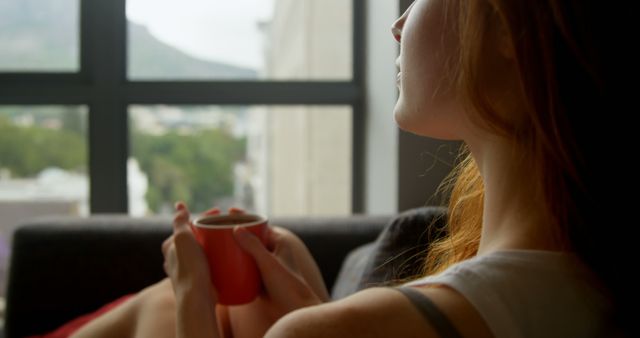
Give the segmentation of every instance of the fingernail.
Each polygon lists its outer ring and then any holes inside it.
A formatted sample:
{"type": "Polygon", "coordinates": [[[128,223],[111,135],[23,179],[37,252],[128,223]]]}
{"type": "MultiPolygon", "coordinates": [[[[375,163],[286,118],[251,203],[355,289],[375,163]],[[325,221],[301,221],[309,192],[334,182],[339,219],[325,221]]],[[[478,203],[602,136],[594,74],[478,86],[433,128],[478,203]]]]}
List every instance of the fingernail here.
{"type": "Polygon", "coordinates": [[[243,214],[246,212],[242,209],[233,207],[228,209],[229,214],[234,215],[243,214]]]}

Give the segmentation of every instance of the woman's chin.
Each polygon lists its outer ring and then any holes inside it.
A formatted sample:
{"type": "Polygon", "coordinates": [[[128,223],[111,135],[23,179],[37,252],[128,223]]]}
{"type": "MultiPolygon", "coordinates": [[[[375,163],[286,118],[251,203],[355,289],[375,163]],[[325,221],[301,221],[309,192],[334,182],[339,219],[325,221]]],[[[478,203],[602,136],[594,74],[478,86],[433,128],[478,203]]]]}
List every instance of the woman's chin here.
{"type": "Polygon", "coordinates": [[[420,136],[449,141],[460,140],[465,139],[462,136],[462,121],[456,117],[460,114],[458,110],[452,109],[457,107],[438,106],[432,105],[419,111],[413,111],[407,108],[405,102],[401,96],[396,104],[394,111],[394,118],[397,125],[401,130],[420,136]]]}
{"type": "Polygon", "coordinates": [[[432,124],[427,121],[416,121],[397,112],[394,115],[397,126],[404,131],[418,136],[425,137],[448,141],[455,141],[463,139],[451,132],[451,128],[448,128],[440,123],[434,120],[432,124]]]}

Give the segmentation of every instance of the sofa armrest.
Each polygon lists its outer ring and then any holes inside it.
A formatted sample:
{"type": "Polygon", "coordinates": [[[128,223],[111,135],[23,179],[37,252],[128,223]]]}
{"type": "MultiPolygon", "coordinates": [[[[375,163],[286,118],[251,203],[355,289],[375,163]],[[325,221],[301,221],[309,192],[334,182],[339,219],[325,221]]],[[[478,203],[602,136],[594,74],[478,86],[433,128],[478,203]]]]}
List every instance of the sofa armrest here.
{"type": "MultiPolygon", "coordinates": [[[[171,231],[171,220],[167,218],[146,218],[138,219],[116,215],[100,215],[87,218],[56,217],[33,220],[17,229],[14,235],[7,290],[7,309],[5,321],[7,337],[19,337],[46,332],[80,315],[93,311],[108,302],[124,294],[135,292],[163,278],[161,244],[171,231]]],[[[292,218],[272,219],[271,224],[285,227],[293,231],[306,243],[321,269],[328,288],[332,287],[343,260],[349,251],[358,246],[374,240],[391,217],[375,216],[352,216],[350,217],[292,218]]]]}

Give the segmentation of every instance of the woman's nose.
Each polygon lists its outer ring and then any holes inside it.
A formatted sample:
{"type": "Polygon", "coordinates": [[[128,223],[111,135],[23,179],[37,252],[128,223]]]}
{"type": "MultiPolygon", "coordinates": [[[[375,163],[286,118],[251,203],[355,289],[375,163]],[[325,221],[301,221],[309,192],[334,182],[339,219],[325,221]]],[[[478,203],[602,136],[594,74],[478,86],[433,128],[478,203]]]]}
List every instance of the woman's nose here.
{"type": "Polygon", "coordinates": [[[402,30],[400,27],[402,26],[398,26],[398,21],[400,21],[400,19],[394,23],[391,27],[391,32],[394,38],[397,42],[400,42],[401,40],[402,30]]]}
{"type": "Polygon", "coordinates": [[[391,29],[392,34],[394,37],[396,41],[400,42],[401,40],[403,27],[404,27],[407,17],[412,8],[414,4],[412,3],[403,14],[402,16],[401,16],[392,24],[391,29]]]}

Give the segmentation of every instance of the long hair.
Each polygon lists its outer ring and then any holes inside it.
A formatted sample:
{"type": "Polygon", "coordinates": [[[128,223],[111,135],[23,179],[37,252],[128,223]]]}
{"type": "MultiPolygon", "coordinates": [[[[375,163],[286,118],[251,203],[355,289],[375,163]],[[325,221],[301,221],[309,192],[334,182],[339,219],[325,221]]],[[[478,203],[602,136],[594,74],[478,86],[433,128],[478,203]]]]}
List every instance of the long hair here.
{"type": "MultiPolygon", "coordinates": [[[[587,0],[489,0],[449,2],[445,13],[459,40],[459,53],[449,61],[449,74],[453,74],[454,84],[473,110],[473,120],[483,127],[512,141],[513,150],[521,155],[516,176],[522,178],[518,188],[530,194],[534,211],[545,221],[553,224],[555,242],[565,249],[576,253],[595,275],[595,283],[609,296],[616,311],[614,315],[621,327],[630,327],[630,313],[624,312],[632,304],[625,292],[631,281],[615,263],[631,262],[632,257],[621,255],[622,238],[607,226],[613,221],[615,196],[611,184],[616,169],[609,162],[606,170],[602,170],[603,155],[598,142],[606,142],[611,122],[602,120],[603,113],[612,111],[611,100],[615,97],[613,67],[607,59],[611,43],[606,41],[614,30],[601,14],[605,3],[587,0]],[[520,94],[524,99],[523,118],[516,123],[498,114],[491,99],[482,86],[490,75],[483,71],[482,49],[487,46],[497,29],[506,35],[513,49],[520,94]]],[[[450,180],[454,181],[450,193],[448,220],[449,233],[447,237],[431,245],[425,262],[424,273],[429,274],[441,271],[452,264],[471,257],[477,253],[482,223],[483,199],[483,184],[476,164],[467,150],[450,180]]],[[[622,216],[621,221],[632,222],[622,216]]]]}

